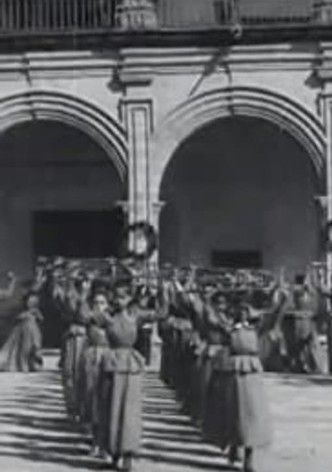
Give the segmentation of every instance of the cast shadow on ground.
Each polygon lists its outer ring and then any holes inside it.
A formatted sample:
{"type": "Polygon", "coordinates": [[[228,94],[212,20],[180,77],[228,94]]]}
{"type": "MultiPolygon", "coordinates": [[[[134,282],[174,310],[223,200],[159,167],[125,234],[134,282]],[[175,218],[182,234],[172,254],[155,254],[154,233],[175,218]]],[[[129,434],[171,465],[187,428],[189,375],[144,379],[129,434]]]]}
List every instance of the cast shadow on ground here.
{"type": "Polygon", "coordinates": [[[318,375],[294,374],[267,374],[266,376],[267,380],[271,379],[278,375],[280,382],[284,385],[295,386],[308,387],[312,387],[313,385],[325,387],[332,387],[332,376],[318,375]]]}
{"type": "MultiPolygon", "coordinates": [[[[35,462],[65,465],[74,469],[105,470],[108,466],[100,460],[89,457],[90,439],[85,435],[68,420],[65,412],[60,373],[52,372],[44,372],[42,377],[31,376],[31,383],[15,386],[13,394],[0,400],[0,424],[11,426],[9,434],[0,435],[0,455],[35,462]]],[[[204,444],[197,431],[190,424],[189,418],[178,416],[180,410],[175,402],[170,405],[171,393],[166,388],[164,402],[161,387],[150,389],[147,385],[146,394],[148,401],[144,401],[144,413],[146,421],[143,430],[142,450],[139,457],[146,462],[166,468],[187,467],[194,471],[226,471],[239,470],[226,465],[225,459],[217,448],[213,449],[204,444]],[[155,402],[156,392],[159,400],[155,402]],[[175,415],[170,419],[170,412],[175,415]]]]}

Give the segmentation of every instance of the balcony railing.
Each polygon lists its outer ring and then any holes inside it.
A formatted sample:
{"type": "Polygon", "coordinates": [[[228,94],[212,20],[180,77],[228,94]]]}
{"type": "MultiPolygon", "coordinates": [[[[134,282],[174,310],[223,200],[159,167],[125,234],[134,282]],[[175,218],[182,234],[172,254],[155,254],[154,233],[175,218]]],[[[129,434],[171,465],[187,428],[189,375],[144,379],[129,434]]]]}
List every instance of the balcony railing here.
{"type": "Polygon", "coordinates": [[[283,23],[309,23],[313,20],[315,0],[214,0],[215,4],[216,12],[220,24],[225,24],[237,21],[245,25],[251,25],[283,23]]]}
{"type": "Polygon", "coordinates": [[[149,29],[154,28],[167,29],[196,28],[201,26],[206,29],[224,27],[230,24],[239,23],[250,26],[265,24],[316,24],[320,22],[332,24],[332,0],[204,0],[185,3],[185,0],[176,1],[172,0],[0,0],[0,36],[6,35],[43,33],[58,34],[84,31],[93,32],[115,30],[149,29]]]}
{"type": "Polygon", "coordinates": [[[241,0],[238,4],[239,15],[243,23],[248,24],[275,23],[308,23],[312,21],[313,17],[313,12],[314,0],[249,0],[251,1],[241,0]]]}
{"type": "Polygon", "coordinates": [[[103,28],[109,28],[114,25],[115,9],[115,2],[111,0],[0,0],[0,31],[3,33],[22,32],[61,32],[71,30],[97,30],[103,28]]]}

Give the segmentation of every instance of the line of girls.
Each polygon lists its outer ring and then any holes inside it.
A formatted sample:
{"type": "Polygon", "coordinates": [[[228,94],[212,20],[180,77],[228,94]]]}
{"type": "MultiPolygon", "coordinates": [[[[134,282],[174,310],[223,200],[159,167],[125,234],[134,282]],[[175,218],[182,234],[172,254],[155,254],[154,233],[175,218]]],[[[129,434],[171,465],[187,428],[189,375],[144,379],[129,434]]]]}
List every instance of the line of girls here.
{"type": "Polygon", "coordinates": [[[264,390],[262,360],[266,363],[273,362],[275,367],[285,366],[290,368],[289,359],[298,367],[306,365],[310,360],[318,365],[317,333],[312,318],[313,309],[313,297],[303,278],[298,277],[292,286],[274,280],[252,279],[250,284],[235,279],[226,273],[222,279],[215,274],[198,280],[197,275],[193,269],[184,275],[175,270],[170,278],[164,277],[162,284],[162,316],[159,322],[159,331],[162,341],[161,379],[175,389],[185,409],[200,428],[205,439],[228,453],[229,461],[235,464],[243,454],[243,471],[254,472],[256,465],[255,450],[271,444],[271,420],[264,390]],[[253,308],[255,296],[260,301],[253,308]]]}
{"type": "MultiPolygon", "coordinates": [[[[306,274],[297,274],[292,282],[286,281],[285,275],[281,274],[277,277],[271,273],[260,271],[251,271],[245,270],[214,272],[208,271],[200,272],[195,268],[195,276],[189,290],[205,287],[200,293],[208,291],[212,292],[218,290],[224,293],[230,301],[239,300],[245,301],[251,307],[256,319],[255,325],[259,339],[259,354],[265,370],[272,371],[282,371],[298,373],[323,373],[326,369],[326,361],[320,341],[326,334],[329,307],[326,300],[330,297],[330,291],[326,289],[324,280],[313,272],[306,274]]],[[[185,282],[191,271],[177,271],[179,278],[185,282]]],[[[164,284],[172,278],[173,269],[164,275],[164,284]]]]}
{"type": "Polygon", "coordinates": [[[127,277],[119,279],[112,284],[87,277],[68,279],[66,292],[63,299],[63,305],[67,326],[63,337],[60,363],[62,371],[64,391],[68,414],[73,422],[92,438],[91,455],[100,457],[112,469],[131,470],[133,461],[139,450],[142,428],[142,386],[145,361],[149,355],[145,342],[146,334],[140,327],[152,321],[155,313],[149,306],[151,295],[142,287],[133,289],[133,285],[127,277]]]}

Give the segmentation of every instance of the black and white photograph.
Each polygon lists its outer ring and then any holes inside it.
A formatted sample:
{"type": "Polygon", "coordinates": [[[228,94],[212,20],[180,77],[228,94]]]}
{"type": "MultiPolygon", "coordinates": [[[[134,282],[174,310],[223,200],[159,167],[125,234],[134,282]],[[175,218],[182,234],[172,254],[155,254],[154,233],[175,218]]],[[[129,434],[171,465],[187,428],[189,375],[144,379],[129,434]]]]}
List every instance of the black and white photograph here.
{"type": "Polygon", "coordinates": [[[332,0],[0,0],[0,472],[332,472],[332,0]]]}

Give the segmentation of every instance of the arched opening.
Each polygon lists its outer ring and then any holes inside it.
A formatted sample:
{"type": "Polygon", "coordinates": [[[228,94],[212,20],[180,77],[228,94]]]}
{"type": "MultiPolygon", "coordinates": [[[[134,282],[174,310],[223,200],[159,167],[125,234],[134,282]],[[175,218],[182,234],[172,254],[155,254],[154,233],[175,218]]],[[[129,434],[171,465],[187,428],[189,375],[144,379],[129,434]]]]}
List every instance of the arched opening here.
{"type": "Polygon", "coordinates": [[[1,271],[12,270],[22,276],[30,275],[35,257],[39,255],[52,256],[60,255],[68,257],[101,257],[115,255],[119,242],[119,235],[122,230],[123,216],[116,207],[117,200],[125,198],[126,189],[117,169],[103,148],[88,135],[74,126],[51,120],[36,120],[13,125],[0,136],[0,255],[1,271]]]}
{"type": "Polygon", "coordinates": [[[169,161],[163,176],[160,188],[160,199],[166,203],[160,217],[160,261],[184,265],[194,263],[203,266],[262,267],[274,270],[285,268],[291,273],[305,270],[310,263],[320,257],[321,242],[320,227],[320,216],[314,196],[323,192],[319,176],[307,150],[286,131],[267,120],[241,116],[234,116],[216,120],[201,128],[183,142],[169,161]]]}

